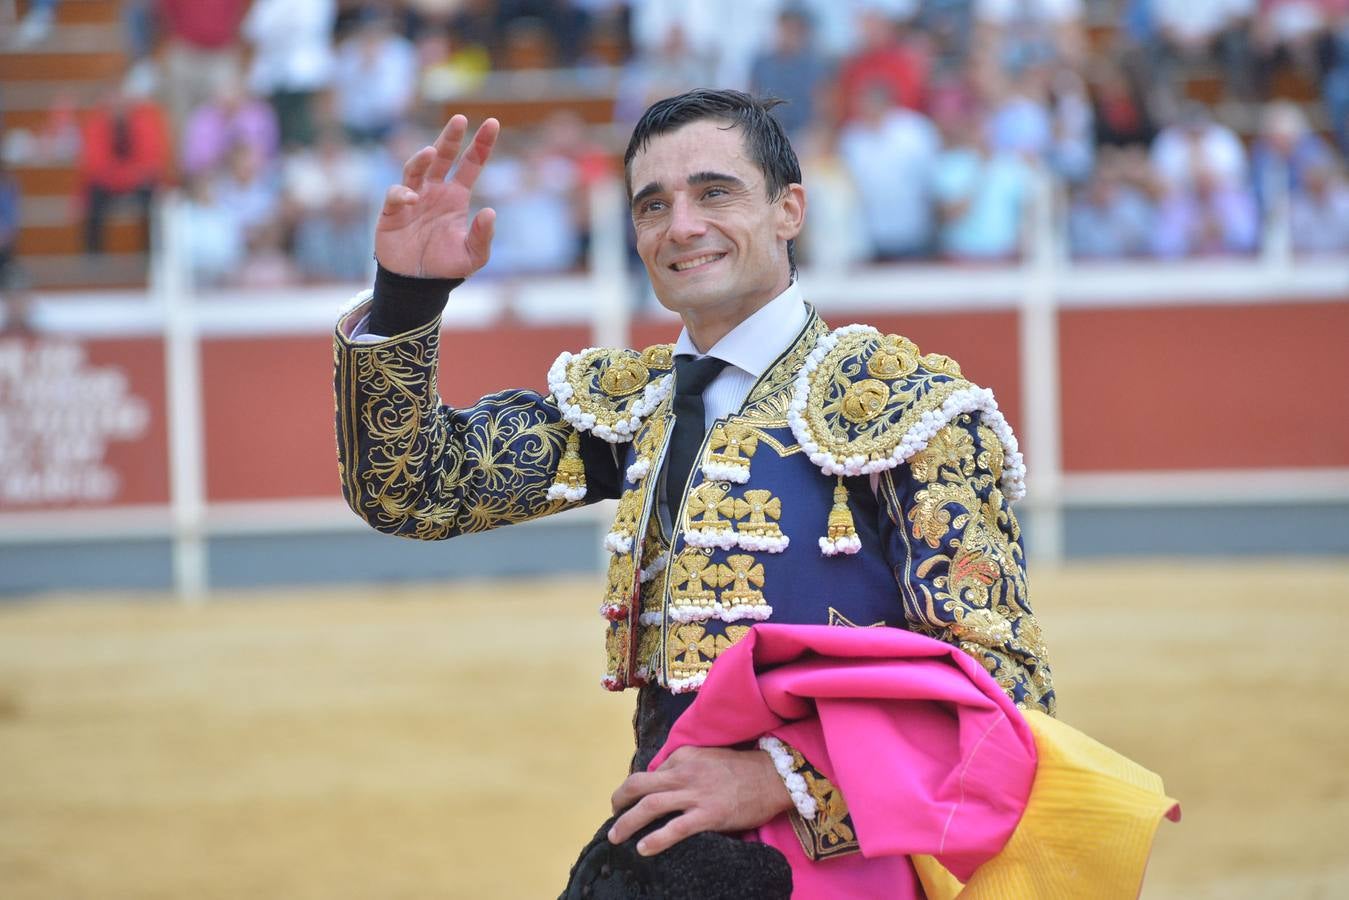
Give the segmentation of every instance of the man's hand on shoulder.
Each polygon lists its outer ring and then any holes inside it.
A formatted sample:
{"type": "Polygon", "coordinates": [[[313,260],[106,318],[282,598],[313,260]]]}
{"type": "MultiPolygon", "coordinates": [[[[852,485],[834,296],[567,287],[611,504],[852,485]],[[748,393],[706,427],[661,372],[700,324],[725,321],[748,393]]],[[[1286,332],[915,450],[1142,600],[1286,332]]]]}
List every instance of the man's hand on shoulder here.
{"type": "Polygon", "coordinates": [[[683,747],[673,752],[657,771],[632,773],[611,797],[614,813],[627,809],[611,829],[608,839],[619,844],[648,824],[671,812],[683,812],[664,826],[638,842],[638,853],[654,856],[693,834],[708,831],[732,833],[756,828],[792,808],[792,800],[769,755],[761,750],[736,750],[721,748],[683,747]]]}
{"type": "Polygon", "coordinates": [[[402,183],[389,187],[375,230],[375,254],[381,265],[392,273],[421,278],[467,278],[488,262],[496,212],[486,207],[470,219],[472,189],[491,154],[501,127],[495,118],[485,119],[461,157],[460,150],[468,125],[466,117],[457,114],[451,118],[433,144],[415,153],[404,165],[402,183]]]}

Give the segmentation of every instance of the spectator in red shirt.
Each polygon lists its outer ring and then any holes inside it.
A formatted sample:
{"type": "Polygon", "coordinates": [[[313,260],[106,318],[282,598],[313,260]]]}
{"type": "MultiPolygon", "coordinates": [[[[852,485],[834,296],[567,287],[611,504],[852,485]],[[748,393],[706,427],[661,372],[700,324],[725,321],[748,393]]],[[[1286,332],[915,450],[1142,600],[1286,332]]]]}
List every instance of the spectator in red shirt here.
{"type": "Polygon", "coordinates": [[[119,88],[101,105],[90,112],[84,124],[79,174],[87,212],[85,238],[87,252],[102,253],[104,223],[109,209],[119,198],[130,197],[136,201],[148,231],[150,205],[154,192],[167,178],[170,148],[163,113],[152,101],[119,88]]]}
{"type": "Polygon", "coordinates": [[[925,108],[929,64],[927,51],[915,41],[907,39],[903,26],[876,10],[862,11],[858,31],[861,36],[861,44],[857,52],[842,63],[838,77],[839,104],[844,122],[859,117],[863,95],[879,86],[887,91],[891,104],[921,111],[925,108]]]}
{"type": "Polygon", "coordinates": [[[176,134],[180,134],[193,109],[214,99],[225,86],[239,78],[239,28],[249,0],[158,0],[158,11],[166,46],[164,57],[164,97],[176,134]]]}

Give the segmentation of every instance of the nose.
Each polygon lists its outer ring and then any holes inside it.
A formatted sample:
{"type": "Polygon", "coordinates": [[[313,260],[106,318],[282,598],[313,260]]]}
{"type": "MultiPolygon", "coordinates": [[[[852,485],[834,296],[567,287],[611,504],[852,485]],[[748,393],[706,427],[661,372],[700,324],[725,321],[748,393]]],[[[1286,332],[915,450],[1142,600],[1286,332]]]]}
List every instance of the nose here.
{"type": "Polygon", "coordinates": [[[673,197],[669,232],[670,239],[678,243],[685,243],[702,235],[706,230],[706,222],[696,204],[683,193],[678,193],[673,197]]]}

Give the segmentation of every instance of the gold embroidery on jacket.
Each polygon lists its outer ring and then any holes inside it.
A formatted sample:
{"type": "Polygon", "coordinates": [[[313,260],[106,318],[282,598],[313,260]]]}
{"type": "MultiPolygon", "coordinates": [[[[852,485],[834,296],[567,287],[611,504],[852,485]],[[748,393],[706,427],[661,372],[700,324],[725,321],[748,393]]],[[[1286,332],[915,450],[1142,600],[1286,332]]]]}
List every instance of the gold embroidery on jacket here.
{"type": "Polygon", "coordinates": [[[735,499],[728,497],[730,488],[728,483],[706,481],[701,484],[691,492],[685,505],[688,531],[711,531],[720,532],[729,529],[735,513],[735,499]]]}
{"type": "Polygon", "coordinates": [[[937,368],[920,365],[916,345],[897,334],[881,335],[873,329],[834,332],[831,346],[810,372],[804,398],[795,398],[801,419],[792,427],[799,433],[801,424],[821,451],[837,459],[887,464],[904,448],[904,438],[955,394],[971,389],[970,383],[951,374],[955,363],[938,355],[929,355],[937,368]]]}
{"type": "Polygon", "coordinates": [[[883,620],[864,626],[859,625],[853,622],[831,605],[828,609],[828,616],[827,625],[842,627],[860,628],[864,627],[866,628],[887,627],[887,623],[883,620]]]}
{"type": "Polygon", "coordinates": [[[346,436],[339,436],[339,447],[346,455],[343,467],[354,509],[376,529],[427,540],[480,531],[544,516],[571,504],[546,497],[572,427],[547,411],[537,394],[524,391],[504,392],[469,408],[456,411],[440,407],[433,382],[439,334],[430,328],[424,336],[368,347],[339,347],[336,351],[341,371],[346,436]]]}
{"type": "Polygon", "coordinates": [[[709,462],[748,469],[758,443],[757,430],[740,423],[731,422],[715,424],[709,437],[707,458],[709,462]]]}
{"type": "Polygon", "coordinates": [[[847,805],[841,793],[830,780],[817,771],[794,747],[784,744],[792,758],[792,767],[805,781],[807,791],[816,802],[816,816],[808,821],[794,810],[790,816],[793,828],[807,856],[813,860],[821,860],[856,852],[860,849],[847,805]]]}
{"type": "Polygon", "coordinates": [[[906,377],[917,371],[919,351],[917,347],[911,340],[899,335],[890,334],[883,336],[872,354],[867,360],[866,371],[876,379],[892,380],[906,377]]]}
{"type": "Polygon", "coordinates": [[[711,563],[709,553],[695,548],[690,548],[681,552],[671,565],[670,580],[672,585],[671,598],[673,603],[680,606],[707,607],[713,606],[716,601],[716,592],[708,588],[709,583],[712,587],[720,586],[720,576],[717,565],[711,563]]]}
{"type": "Polygon", "coordinates": [[[820,337],[828,331],[828,327],[812,309],[807,323],[795,342],[769,369],[751,389],[742,413],[743,418],[760,427],[785,426],[792,396],[792,386],[807,357],[814,349],[820,337]]]}
{"type": "Polygon", "coordinates": [[[660,567],[669,565],[668,548],[662,540],[657,516],[649,516],[641,551],[641,577],[639,590],[637,667],[634,673],[634,681],[639,684],[656,682],[661,677],[662,649],[661,642],[662,594],[664,579],[660,567]]]}
{"type": "Polygon", "coordinates": [[[600,435],[604,429],[628,436],[639,426],[637,411],[647,403],[646,387],[667,376],[653,363],[660,362],[666,352],[658,345],[639,352],[625,349],[593,348],[572,356],[565,364],[563,376],[571,394],[564,406],[579,414],[592,417],[590,431],[600,435]]]}
{"type": "Polygon", "coordinates": [[[630,554],[616,554],[611,556],[607,570],[607,581],[605,603],[627,608],[632,599],[636,577],[634,557],[630,554]]]}
{"type": "Polygon", "coordinates": [[[1030,611],[1018,523],[998,485],[996,470],[1002,466],[1003,448],[990,428],[974,428],[970,415],[964,415],[940,431],[910,463],[913,478],[923,485],[915,494],[907,515],[912,536],[938,552],[927,556],[915,567],[921,615],[917,630],[955,644],[980,661],[1003,689],[1020,702],[1053,712],[1052,687],[1040,628],[1030,611]]]}
{"type": "Polygon", "coordinates": [[[645,497],[645,490],[637,488],[624,491],[617,507],[614,521],[610,529],[611,534],[632,537],[636,535],[645,497]]]}
{"type": "Polygon", "coordinates": [[[726,587],[721,591],[719,599],[724,606],[745,604],[750,605],[762,604],[765,600],[762,591],[755,589],[764,587],[765,579],[764,567],[751,554],[738,554],[727,557],[725,564],[718,564],[718,582],[726,587]]]}
{"type": "Polygon", "coordinates": [[[612,677],[627,670],[628,663],[630,631],[627,622],[614,622],[606,631],[606,675],[612,677]]]}
{"type": "Polygon", "coordinates": [[[630,356],[623,355],[614,357],[608,366],[604,368],[599,380],[600,387],[607,395],[617,398],[626,396],[644,388],[650,379],[650,370],[638,360],[630,356]]]}
{"type": "Polygon", "coordinates": [[[667,640],[666,674],[670,680],[683,680],[699,675],[705,675],[720,654],[743,638],[750,631],[750,626],[728,625],[723,633],[709,632],[703,623],[692,622],[671,627],[667,640]]]}
{"type": "Polygon", "coordinates": [[[782,536],[781,528],[777,523],[782,513],[782,504],[780,499],[773,496],[771,490],[761,489],[751,489],[745,491],[743,495],[735,500],[733,516],[737,519],[736,529],[739,533],[778,538],[782,536]]]}

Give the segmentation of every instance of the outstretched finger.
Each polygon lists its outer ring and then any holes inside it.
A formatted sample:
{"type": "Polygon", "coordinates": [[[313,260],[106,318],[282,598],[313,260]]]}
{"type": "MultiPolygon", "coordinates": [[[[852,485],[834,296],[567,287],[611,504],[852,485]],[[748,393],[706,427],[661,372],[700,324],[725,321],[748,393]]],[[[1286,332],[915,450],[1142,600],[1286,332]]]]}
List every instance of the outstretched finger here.
{"type": "Polygon", "coordinates": [[[429,146],[423,148],[409,158],[402,169],[402,185],[414,192],[421,192],[425,184],[427,172],[432,162],[435,158],[435,150],[429,146]]]}
{"type": "Polygon", "coordinates": [[[442,181],[450,171],[459,154],[464,135],[467,131],[467,118],[460,114],[452,116],[432,145],[435,152],[426,177],[433,181],[442,181]]]}
{"type": "Polygon", "coordinates": [[[480,126],[475,134],[472,142],[460,161],[454,175],[454,181],[467,189],[472,189],[484,165],[490,157],[500,131],[500,123],[494,118],[488,118],[480,126]]]}
{"type": "Polygon", "coordinates": [[[386,195],[381,213],[382,216],[393,216],[405,208],[414,204],[419,200],[419,196],[415,191],[404,185],[391,185],[386,192],[386,195]]]}
{"type": "Polygon", "coordinates": [[[486,264],[490,257],[491,244],[494,233],[495,211],[491,208],[484,208],[475,215],[466,238],[466,249],[476,268],[480,268],[486,264]]]}

